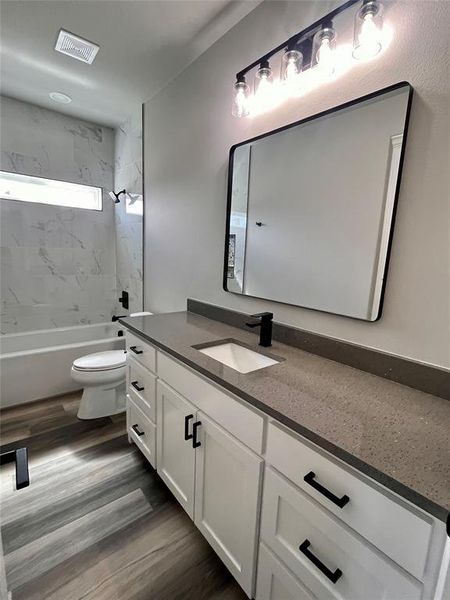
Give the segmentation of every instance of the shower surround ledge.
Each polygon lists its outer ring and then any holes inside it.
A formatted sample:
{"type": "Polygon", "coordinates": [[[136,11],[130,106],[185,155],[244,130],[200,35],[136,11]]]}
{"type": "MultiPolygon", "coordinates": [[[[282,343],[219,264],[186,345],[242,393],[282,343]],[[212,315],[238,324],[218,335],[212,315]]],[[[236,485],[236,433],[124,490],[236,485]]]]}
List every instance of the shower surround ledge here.
{"type": "Polygon", "coordinates": [[[303,436],[358,470],[439,519],[446,522],[450,509],[450,440],[448,433],[450,426],[450,401],[394,382],[276,341],[267,353],[280,359],[281,363],[244,375],[198,351],[192,346],[225,340],[236,340],[261,353],[256,334],[189,312],[179,312],[158,315],[122,319],[121,323],[133,332],[181,362],[303,436]]]}

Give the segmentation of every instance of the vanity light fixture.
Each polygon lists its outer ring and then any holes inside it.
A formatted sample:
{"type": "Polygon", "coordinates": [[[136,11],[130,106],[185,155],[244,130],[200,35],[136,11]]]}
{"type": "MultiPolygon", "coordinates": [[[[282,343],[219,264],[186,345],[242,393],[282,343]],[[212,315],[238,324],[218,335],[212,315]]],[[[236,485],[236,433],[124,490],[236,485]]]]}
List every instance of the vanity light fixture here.
{"type": "Polygon", "coordinates": [[[386,42],[386,37],[383,31],[383,7],[380,0],[349,0],[311,25],[293,36],[237,73],[234,88],[232,112],[233,116],[242,117],[264,111],[277,105],[279,99],[303,93],[330,76],[337,76],[347,70],[353,58],[358,61],[367,60],[379,54],[386,42]],[[353,40],[348,43],[341,43],[345,36],[339,37],[341,45],[337,46],[338,32],[334,24],[335,20],[339,22],[339,15],[358,5],[354,19],[353,40]],[[269,61],[281,52],[281,72],[279,80],[274,81],[273,74],[269,61]],[[252,94],[247,80],[249,73],[254,74],[254,93],[252,94]],[[311,71],[311,76],[307,76],[306,71],[311,71]]]}
{"type": "Polygon", "coordinates": [[[355,16],[354,34],[353,57],[357,60],[369,60],[378,54],[382,48],[382,30],[383,26],[382,9],[381,3],[377,0],[364,0],[362,7],[359,9],[355,16]]]}

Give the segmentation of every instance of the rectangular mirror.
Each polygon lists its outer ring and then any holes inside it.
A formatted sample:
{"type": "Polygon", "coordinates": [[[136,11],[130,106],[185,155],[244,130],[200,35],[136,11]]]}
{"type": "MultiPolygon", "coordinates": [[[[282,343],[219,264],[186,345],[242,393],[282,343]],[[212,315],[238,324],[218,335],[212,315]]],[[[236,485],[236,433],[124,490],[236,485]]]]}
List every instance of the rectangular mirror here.
{"type": "Polygon", "coordinates": [[[224,287],[227,291],[370,321],[380,318],[388,257],[412,94],[411,85],[401,83],[355,101],[234,146],[230,153],[229,182],[224,274],[224,287]]]}

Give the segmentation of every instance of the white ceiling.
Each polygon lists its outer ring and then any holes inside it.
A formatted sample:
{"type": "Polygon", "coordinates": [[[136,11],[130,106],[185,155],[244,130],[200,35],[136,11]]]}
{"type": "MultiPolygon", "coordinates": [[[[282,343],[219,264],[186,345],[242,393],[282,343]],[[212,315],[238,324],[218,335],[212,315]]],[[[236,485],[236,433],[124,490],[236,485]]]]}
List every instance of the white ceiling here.
{"type": "Polygon", "coordinates": [[[116,126],[122,122],[146,100],[153,96],[188,65],[254,8],[262,0],[3,0],[1,4],[1,24],[0,77],[2,94],[106,125],[116,126]],[[54,46],[60,27],[100,45],[100,50],[93,64],[89,65],[56,52],[54,46]],[[60,105],[49,99],[48,93],[53,91],[62,92],[72,97],[73,101],[70,105],[60,105]]]}

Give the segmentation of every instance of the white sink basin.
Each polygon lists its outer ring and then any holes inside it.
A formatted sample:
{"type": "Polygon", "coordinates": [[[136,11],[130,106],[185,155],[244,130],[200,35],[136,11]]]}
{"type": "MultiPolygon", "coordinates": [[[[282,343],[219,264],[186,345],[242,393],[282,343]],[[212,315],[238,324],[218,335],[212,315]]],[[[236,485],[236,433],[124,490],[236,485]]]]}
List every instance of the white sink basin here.
{"type": "Polygon", "coordinates": [[[273,359],[267,356],[258,353],[238,344],[231,342],[226,342],[221,344],[213,345],[199,349],[198,350],[202,353],[242,373],[247,373],[267,367],[278,363],[279,361],[273,359]]]}

